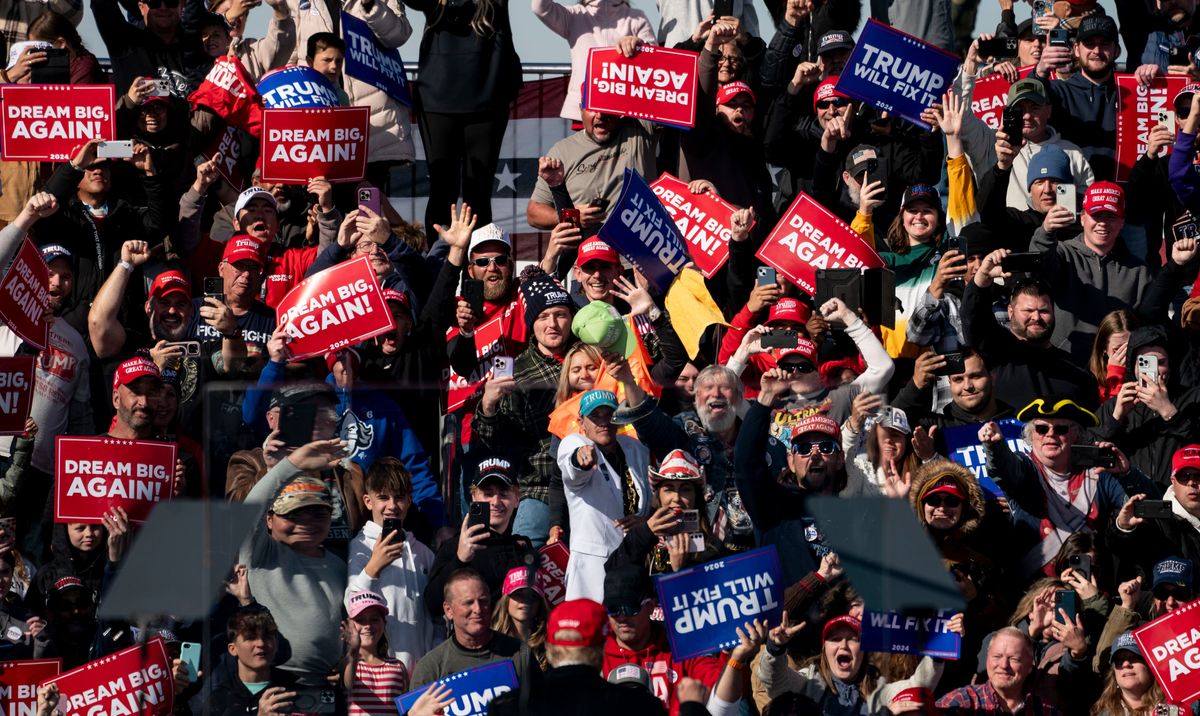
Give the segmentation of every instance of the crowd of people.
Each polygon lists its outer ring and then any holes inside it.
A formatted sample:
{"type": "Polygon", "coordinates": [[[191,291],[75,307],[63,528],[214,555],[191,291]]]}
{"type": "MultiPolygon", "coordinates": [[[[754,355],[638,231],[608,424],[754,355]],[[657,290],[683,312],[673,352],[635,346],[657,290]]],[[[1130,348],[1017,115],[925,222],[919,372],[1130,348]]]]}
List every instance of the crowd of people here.
{"type": "MultiPolygon", "coordinates": [[[[28,83],[65,56],[71,84],[115,84],[118,139],[132,140],[132,158],[107,158],[98,139],[80,144],[66,162],[0,161],[0,257],[8,264],[28,235],[48,265],[48,344],[40,350],[0,325],[0,356],[37,356],[26,432],[0,440],[0,653],[5,661],[53,656],[70,670],[130,646],[147,634],[96,616],[139,531],[122,509],[108,510],[100,524],[54,522],[55,438],[66,435],[172,442],[180,449],[173,495],[244,502],[261,514],[207,620],[162,616],[150,627],[171,649],[176,713],[397,713],[396,697],[429,684],[408,714],[472,713],[443,678],[495,662],[511,662],[520,685],[490,702],[494,714],[1082,714],[1118,716],[1200,713],[1200,702],[1171,704],[1131,631],[1193,600],[1200,545],[1200,246],[1200,19],[1195,0],[1117,0],[1115,18],[1094,0],[1000,2],[1000,26],[975,36],[975,0],[771,0],[762,19],[751,2],[658,0],[656,20],[623,0],[532,0],[531,13],[568,43],[572,71],[561,115],[575,130],[540,158],[526,221],[546,238],[535,256],[492,220],[492,184],[512,101],[523,83],[512,18],[526,10],[492,0],[267,0],[271,23],[262,38],[248,37],[247,20],[261,0],[90,0],[103,48],[87,48],[75,28],[86,11],[79,0],[3,0],[8,58],[0,82],[28,83]],[[864,651],[864,600],[807,506],[812,496],[905,501],[958,587],[962,608],[946,627],[960,637],[959,659],[864,651]],[[259,179],[255,136],[193,95],[220,58],[233,58],[252,81],[290,64],[313,68],[340,104],[370,107],[370,157],[363,183],[270,184],[259,179]],[[666,172],[733,205],[726,264],[692,291],[722,314],[724,325],[698,326],[600,235],[629,169],[650,180],[666,172]],[[748,620],[732,650],[676,661],[654,578],[768,545],[776,547],[785,591],[782,621],[748,620]],[[845,222],[884,262],[896,291],[885,312],[838,298],[818,301],[755,254],[801,191],[845,222]],[[696,126],[688,131],[588,109],[582,91],[589,48],[614,46],[628,58],[657,43],[699,53],[696,126]],[[962,57],[956,80],[921,116],[928,130],[837,90],[867,15],[962,57]],[[375,274],[396,328],[317,358],[295,360],[275,308],[305,277],[364,256],[375,274]],[[424,15],[411,108],[345,67],[347,18],[365,22],[382,48],[409,48],[411,11],[424,15]],[[1149,129],[1127,182],[1117,183],[1118,69],[1145,87],[1177,74],[1188,82],[1149,129]],[[357,202],[362,187],[390,193],[394,171],[413,162],[423,142],[429,207],[421,218],[357,202]],[[998,129],[972,111],[977,83],[995,74],[1012,82],[998,129]],[[549,591],[542,552],[566,546],[565,590],[549,591]],[[181,643],[201,643],[204,668],[196,674],[180,655],[181,643]],[[236,135],[238,156],[213,150],[236,135]]],[[[55,687],[39,689],[39,716],[68,710],[55,687]]]]}

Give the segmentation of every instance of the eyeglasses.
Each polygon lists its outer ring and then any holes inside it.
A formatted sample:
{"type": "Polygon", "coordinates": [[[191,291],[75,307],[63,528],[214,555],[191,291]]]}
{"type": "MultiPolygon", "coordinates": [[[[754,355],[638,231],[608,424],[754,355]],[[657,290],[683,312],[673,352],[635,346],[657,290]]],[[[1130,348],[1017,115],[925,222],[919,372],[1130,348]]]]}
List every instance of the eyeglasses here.
{"type": "Polygon", "coordinates": [[[150,9],[157,9],[163,6],[170,8],[177,8],[179,5],[179,0],[139,0],[150,9]]]}
{"type": "Polygon", "coordinates": [[[798,363],[778,364],[779,369],[787,373],[797,373],[806,374],[814,372],[816,369],[811,363],[805,362],[800,362],[798,363]]]}
{"type": "Polygon", "coordinates": [[[1070,425],[1058,424],[1053,425],[1045,423],[1034,423],[1034,431],[1039,435],[1044,436],[1053,431],[1054,436],[1066,436],[1070,430],[1070,425]]]}
{"type": "Polygon", "coordinates": [[[500,255],[496,256],[474,258],[471,262],[475,267],[482,268],[486,268],[492,265],[499,267],[504,267],[509,265],[511,258],[507,255],[500,255]]]}
{"type": "Polygon", "coordinates": [[[925,498],[923,502],[930,507],[937,508],[944,506],[951,509],[957,508],[962,505],[962,499],[952,495],[934,494],[925,498]]]}
{"type": "Polygon", "coordinates": [[[723,64],[740,65],[744,64],[744,59],[736,56],[725,55],[717,59],[717,65],[723,64]]]}
{"type": "Polygon", "coordinates": [[[1191,600],[1192,596],[1191,591],[1183,587],[1168,585],[1164,585],[1154,589],[1153,594],[1154,598],[1159,601],[1165,601],[1169,598],[1173,597],[1177,602],[1186,602],[1191,600]]]}
{"type": "Polygon", "coordinates": [[[849,105],[851,101],[847,99],[837,98],[836,99],[824,100],[817,103],[817,108],[822,110],[832,107],[844,107],[849,105]]]}
{"type": "Polygon", "coordinates": [[[797,441],[792,443],[791,447],[791,451],[795,454],[802,456],[812,455],[814,448],[824,455],[830,455],[838,451],[838,444],[833,440],[823,440],[821,441],[797,441]]]}

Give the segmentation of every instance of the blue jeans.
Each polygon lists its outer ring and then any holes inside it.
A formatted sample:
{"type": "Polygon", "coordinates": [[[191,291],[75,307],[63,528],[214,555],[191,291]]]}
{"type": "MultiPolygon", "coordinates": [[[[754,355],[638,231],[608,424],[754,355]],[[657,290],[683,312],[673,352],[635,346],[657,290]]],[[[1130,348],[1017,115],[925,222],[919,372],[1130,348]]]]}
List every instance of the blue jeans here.
{"type": "Polygon", "coordinates": [[[548,504],[539,500],[527,497],[521,500],[514,518],[513,533],[527,537],[535,548],[539,548],[544,545],[548,537],[549,517],[550,508],[548,504]]]}

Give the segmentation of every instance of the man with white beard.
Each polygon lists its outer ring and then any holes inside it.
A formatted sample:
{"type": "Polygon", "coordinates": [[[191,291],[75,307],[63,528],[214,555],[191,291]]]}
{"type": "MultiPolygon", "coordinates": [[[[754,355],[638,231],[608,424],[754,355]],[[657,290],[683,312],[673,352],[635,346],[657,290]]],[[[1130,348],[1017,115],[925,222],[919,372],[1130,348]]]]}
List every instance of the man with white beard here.
{"type": "Polygon", "coordinates": [[[663,411],[656,400],[633,381],[623,382],[626,398],[617,414],[623,422],[632,422],[640,439],[656,455],[665,455],[673,449],[681,448],[693,455],[704,470],[706,478],[705,501],[715,536],[731,551],[742,551],[754,546],[753,525],[744,509],[733,478],[733,452],[744,409],[743,385],[738,377],[724,365],[711,365],[700,371],[695,380],[695,410],[684,412],[673,418],[663,411]]]}

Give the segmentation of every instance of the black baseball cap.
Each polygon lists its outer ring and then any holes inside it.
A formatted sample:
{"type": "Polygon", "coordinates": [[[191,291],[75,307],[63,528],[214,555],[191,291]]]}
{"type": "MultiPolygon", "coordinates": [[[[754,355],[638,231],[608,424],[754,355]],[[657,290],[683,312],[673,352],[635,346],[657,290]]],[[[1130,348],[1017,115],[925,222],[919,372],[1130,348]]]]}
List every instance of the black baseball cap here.
{"type": "Polygon", "coordinates": [[[472,469],[470,484],[474,488],[490,481],[497,481],[507,486],[518,485],[512,463],[507,457],[489,453],[479,455],[472,469]]]}
{"type": "Polygon", "coordinates": [[[1079,25],[1075,41],[1082,42],[1096,36],[1101,36],[1113,42],[1117,42],[1119,36],[1117,23],[1106,14],[1095,13],[1084,17],[1079,25]]]}
{"type": "Polygon", "coordinates": [[[818,45],[817,52],[818,56],[827,52],[838,50],[853,49],[855,45],[850,33],[840,30],[833,30],[823,34],[820,38],[818,45]]]}

